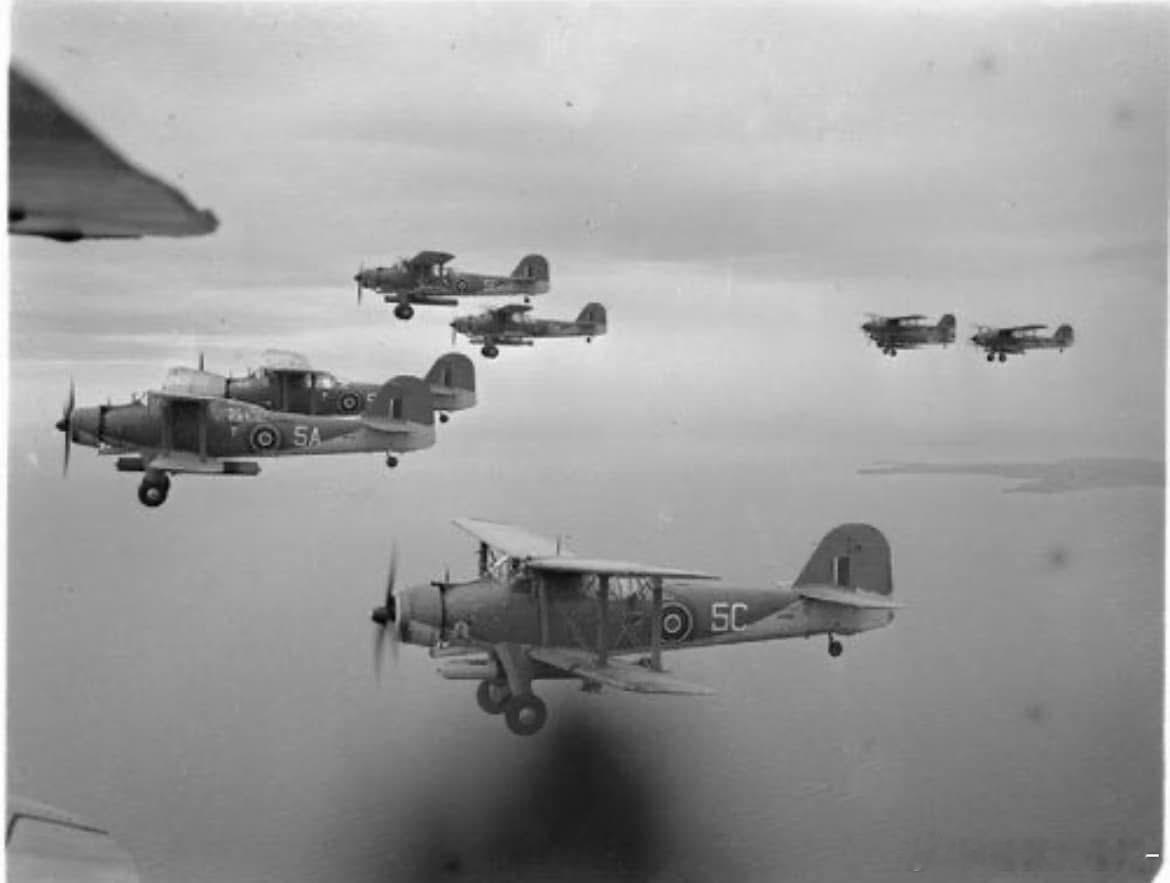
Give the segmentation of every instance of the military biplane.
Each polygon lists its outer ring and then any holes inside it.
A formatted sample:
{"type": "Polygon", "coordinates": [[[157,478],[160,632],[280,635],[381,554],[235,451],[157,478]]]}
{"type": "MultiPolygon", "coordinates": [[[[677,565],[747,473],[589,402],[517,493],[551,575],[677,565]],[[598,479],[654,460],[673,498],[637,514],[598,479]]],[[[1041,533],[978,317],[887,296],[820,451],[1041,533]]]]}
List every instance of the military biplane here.
{"type": "Polygon", "coordinates": [[[423,251],[411,258],[404,258],[391,267],[360,268],[353,278],[357,286],[357,301],[361,303],[363,290],[369,289],[382,294],[385,302],[397,304],[394,313],[397,318],[408,321],[414,314],[413,305],[458,306],[458,298],[470,296],[508,296],[523,295],[527,303],[530,296],[548,292],[550,278],[548,261],[541,255],[526,255],[509,276],[479,274],[460,271],[446,265],[455,257],[451,254],[437,251],[423,251]]]}
{"type": "Polygon", "coordinates": [[[415,377],[399,375],[381,386],[373,400],[359,416],[305,415],[274,412],[254,404],[206,395],[153,391],[126,404],[76,408],[73,385],[57,428],[65,434],[64,467],[67,472],[72,442],[98,448],[101,454],[117,455],[116,470],[145,473],[138,491],[139,501],[151,508],[165,503],[173,474],[220,475],[258,475],[259,464],[246,458],[386,451],[386,464],[392,468],[399,462],[395,454],[429,448],[435,441],[433,396],[427,383],[415,377]]]}
{"type": "Polygon", "coordinates": [[[705,694],[711,689],[679,680],[663,671],[662,652],[668,650],[827,634],[829,655],[838,657],[843,649],[839,638],[888,625],[899,605],[893,602],[890,548],[881,532],[866,524],[842,524],[827,533],[793,584],[759,588],[690,585],[684,581],[716,579],[699,571],[577,556],[564,550],[561,542],[507,524],[464,518],[453,522],[478,541],[478,575],[464,582],[444,580],[396,589],[397,556],[392,556],[384,602],[371,613],[375,625],[375,668],[379,669],[388,637],[394,655],[400,642],[428,646],[444,678],[478,680],[477,702],[487,714],[503,714],[510,731],[524,736],[539,731],[547,717],[546,706],[531,690],[535,679],[578,679],[589,692],[605,687],[642,693],[705,694]]]}
{"type": "Polygon", "coordinates": [[[451,322],[452,338],[457,333],[467,335],[471,343],[482,345],[481,352],[487,358],[495,358],[499,353],[498,346],[532,346],[535,338],[583,336],[590,343],[594,336],[605,334],[607,329],[606,307],[596,302],[587,304],[574,321],[535,319],[528,315],[532,307],[526,304],[512,304],[486,310],[482,314],[460,317],[451,322]]]}
{"type": "Polygon", "coordinates": [[[970,338],[971,342],[985,351],[988,363],[997,360],[1005,363],[1008,354],[1024,355],[1029,349],[1056,349],[1061,352],[1074,343],[1074,331],[1070,324],[1061,324],[1052,335],[1048,336],[1038,333],[1049,326],[1042,324],[1025,325],[999,328],[979,325],[975,334],[970,338]]]}
{"type": "Polygon", "coordinates": [[[866,322],[861,325],[861,329],[885,355],[896,356],[898,351],[904,349],[913,349],[926,345],[948,345],[954,341],[956,321],[954,314],[944,314],[936,324],[927,324],[925,315],[917,314],[890,317],[869,314],[866,322]]]}
{"type": "MultiPolygon", "coordinates": [[[[270,350],[263,353],[261,366],[238,378],[205,371],[200,358],[200,368],[175,367],[169,371],[162,388],[166,392],[213,396],[249,402],[271,411],[315,415],[357,415],[375,399],[380,384],[341,381],[331,373],[313,368],[305,357],[298,353],[270,350]]],[[[476,402],[475,367],[468,357],[459,353],[448,353],[438,358],[424,378],[430,389],[440,422],[448,422],[450,412],[472,408],[476,402]]]]}
{"type": "Polygon", "coordinates": [[[197,209],[182,192],[137,167],[55,99],[51,92],[13,65],[9,71],[9,180],[8,227],[10,234],[37,235],[63,242],[97,238],[135,238],[145,236],[196,236],[213,232],[219,224],[213,212],[197,209]]]}

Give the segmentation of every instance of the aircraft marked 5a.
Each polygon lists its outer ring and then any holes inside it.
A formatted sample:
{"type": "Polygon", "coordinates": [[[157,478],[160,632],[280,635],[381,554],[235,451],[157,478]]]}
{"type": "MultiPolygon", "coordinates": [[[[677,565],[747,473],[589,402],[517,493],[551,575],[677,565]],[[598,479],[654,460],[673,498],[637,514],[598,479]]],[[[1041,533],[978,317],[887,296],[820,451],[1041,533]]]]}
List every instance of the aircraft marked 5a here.
{"type": "Polygon", "coordinates": [[[530,296],[548,292],[550,276],[548,262],[543,256],[535,254],[524,256],[509,276],[496,276],[459,271],[445,266],[455,256],[441,251],[423,251],[412,258],[404,258],[391,267],[360,268],[354,277],[357,287],[357,300],[360,305],[363,290],[370,289],[382,294],[387,303],[397,303],[394,313],[397,318],[408,321],[414,314],[412,304],[447,306],[456,306],[460,297],[489,295],[494,296],[523,295],[527,303],[530,296]]]}
{"type": "Polygon", "coordinates": [[[478,315],[460,317],[451,322],[452,338],[457,332],[466,335],[472,344],[482,344],[481,352],[487,358],[495,358],[499,353],[498,346],[531,346],[535,338],[582,336],[590,343],[593,337],[607,332],[607,316],[605,306],[595,302],[586,305],[574,321],[535,319],[526,314],[532,309],[529,305],[513,304],[488,310],[478,315]]]}
{"type": "Polygon", "coordinates": [[[975,335],[970,338],[971,342],[985,351],[987,362],[1005,362],[1008,354],[1024,354],[1031,349],[1056,349],[1061,352],[1074,344],[1074,331],[1070,324],[1061,324],[1050,337],[1037,333],[1049,326],[1041,324],[1032,324],[1019,326],[998,328],[980,325],[975,335]]]}
{"type": "MultiPolygon", "coordinates": [[[[312,368],[305,357],[297,353],[269,350],[263,354],[262,365],[244,377],[237,378],[204,371],[201,356],[198,370],[185,367],[171,368],[164,382],[163,391],[183,394],[204,395],[249,402],[273,411],[314,415],[338,415],[353,416],[362,412],[377,395],[380,384],[340,381],[330,373],[312,368]]],[[[474,364],[467,356],[459,353],[448,353],[438,358],[424,378],[431,391],[440,422],[448,422],[448,413],[473,407],[476,403],[476,381],[474,364]]]]}
{"type": "Polygon", "coordinates": [[[99,448],[99,453],[117,455],[116,470],[145,473],[138,492],[139,500],[148,507],[160,506],[168,496],[171,474],[228,475],[257,475],[261,469],[257,463],[245,458],[387,451],[387,466],[397,466],[397,453],[432,447],[435,440],[433,398],[427,383],[415,377],[399,376],[382,385],[369,407],[359,417],[298,415],[270,411],[256,405],[211,396],[155,391],[126,404],[76,408],[73,386],[57,429],[65,434],[64,466],[67,471],[71,442],[99,448]]]}
{"type": "Polygon", "coordinates": [[[942,316],[936,325],[924,324],[926,317],[919,314],[889,317],[870,314],[866,322],[862,324],[861,329],[886,355],[896,356],[898,351],[904,349],[913,349],[926,345],[939,345],[946,346],[954,341],[956,320],[954,315],[949,313],[942,316]]]}
{"type": "Polygon", "coordinates": [[[454,523],[479,541],[479,573],[474,579],[455,583],[448,578],[399,590],[395,587],[397,563],[393,556],[384,603],[371,614],[376,625],[375,666],[380,667],[386,637],[395,655],[400,641],[430,647],[432,656],[443,661],[438,672],[446,678],[479,680],[477,699],[484,712],[504,715],[509,729],[524,736],[539,731],[548,715],[544,703],[531,692],[534,679],[578,678],[590,692],[607,687],[643,693],[704,694],[712,691],[665,674],[660,658],[663,650],[826,634],[830,656],[839,656],[843,649],[837,635],[851,635],[888,625],[898,605],[892,599],[892,573],[889,546],[876,527],[848,523],[832,529],[822,540],[795,582],[789,586],[754,588],[692,585],[683,581],[715,579],[697,571],[577,556],[563,552],[558,542],[510,525],[474,519],[458,519],[454,523]]]}

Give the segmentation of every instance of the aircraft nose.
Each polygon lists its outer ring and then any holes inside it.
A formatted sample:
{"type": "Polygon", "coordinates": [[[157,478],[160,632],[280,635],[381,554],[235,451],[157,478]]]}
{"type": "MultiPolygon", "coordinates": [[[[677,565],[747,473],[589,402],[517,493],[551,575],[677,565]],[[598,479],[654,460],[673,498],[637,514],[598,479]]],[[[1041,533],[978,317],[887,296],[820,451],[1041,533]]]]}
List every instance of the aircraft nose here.
{"type": "Polygon", "coordinates": [[[68,430],[68,422],[65,418],[61,418],[55,425],[55,428],[59,431],[64,432],[68,430]]]}

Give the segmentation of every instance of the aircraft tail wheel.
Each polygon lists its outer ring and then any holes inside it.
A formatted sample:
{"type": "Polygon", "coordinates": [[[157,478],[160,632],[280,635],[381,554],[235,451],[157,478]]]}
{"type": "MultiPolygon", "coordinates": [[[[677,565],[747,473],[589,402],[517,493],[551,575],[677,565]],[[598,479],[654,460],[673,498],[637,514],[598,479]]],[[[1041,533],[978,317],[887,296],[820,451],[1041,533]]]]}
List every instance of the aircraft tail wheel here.
{"type": "Polygon", "coordinates": [[[439,419],[440,423],[444,423],[444,424],[448,422],[450,418],[447,413],[439,413],[439,419]]]}
{"type": "Polygon", "coordinates": [[[398,464],[398,458],[392,454],[387,454],[386,461],[387,467],[391,468],[395,468],[398,464]]]}
{"type": "Polygon", "coordinates": [[[989,362],[993,362],[995,357],[993,353],[989,353],[988,355],[987,353],[986,360],[989,362]]]}
{"type": "Polygon", "coordinates": [[[490,715],[496,715],[504,713],[507,704],[511,696],[510,692],[506,684],[499,684],[489,680],[482,680],[478,686],[476,696],[479,707],[486,713],[490,715]]]}
{"type": "Polygon", "coordinates": [[[484,345],[481,351],[483,356],[486,358],[493,359],[497,357],[499,353],[498,349],[494,344],[484,345]]]}
{"type": "Polygon", "coordinates": [[[394,315],[399,319],[404,320],[408,320],[412,318],[414,314],[414,309],[408,304],[399,304],[394,310],[394,315]]]}
{"type": "Polygon", "coordinates": [[[521,696],[513,696],[507,700],[504,710],[505,717],[508,728],[517,735],[532,735],[539,731],[543,726],[547,718],[547,710],[544,702],[533,694],[521,696]]]}
{"type": "Polygon", "coordinates": [[[829,655],[834,658],[839,657],[843,651],[843,646],[840,641],[830,638],[828,648],[829,655]]]}

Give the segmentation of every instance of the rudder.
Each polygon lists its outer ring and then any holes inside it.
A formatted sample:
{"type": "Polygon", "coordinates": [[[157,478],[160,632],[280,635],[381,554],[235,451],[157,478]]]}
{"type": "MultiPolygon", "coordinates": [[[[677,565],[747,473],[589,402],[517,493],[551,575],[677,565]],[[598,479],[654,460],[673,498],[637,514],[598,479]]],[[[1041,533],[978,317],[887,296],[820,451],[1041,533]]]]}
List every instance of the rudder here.
{"type": "Polygon", "coordinates": [[[860,590],[883,595],[891,595],[893,590],[891,553],[887,540],[877,528],[867,524],[854,523],[839,525],[826,534],[801,572],[793,586],[818,585],[860,590]]]}
{"type": "Polygon", "coordinates": [[[438,358],[427,373],[425,379],[429,384],[472,392],[476,389],[475,369],[472,360],[462,353],[448,353],[438,358]]]}
{"type": "Polygon", "coordinates": [[[607,316],[606,309],[602,304],[595,302],[591,302],[586,305],[577,317],[576,322],[580,324],[591,324],[601,331],[605,330],[607,323],[607,316]]]}
{"type": "Polygon", "coordinates": [[[394,378],[383,385],[379,390],[364,415],[370,423],[380,422],[407,423],[434,427],[434,401],[429,385],[417,377],[402,375],[394,378]]]}
{"type": "Polygon", "coordinates": [[[548,262],[543,256],[536,254],[531,254],[522,258],[511,274],[512,279],[533,282],[542,282],[547,283],[550,279],[550,270],[548,262]]]}

